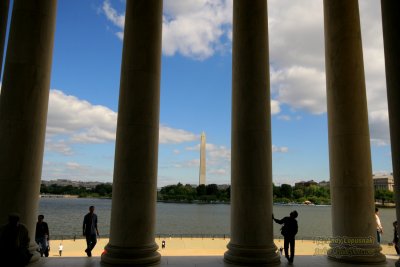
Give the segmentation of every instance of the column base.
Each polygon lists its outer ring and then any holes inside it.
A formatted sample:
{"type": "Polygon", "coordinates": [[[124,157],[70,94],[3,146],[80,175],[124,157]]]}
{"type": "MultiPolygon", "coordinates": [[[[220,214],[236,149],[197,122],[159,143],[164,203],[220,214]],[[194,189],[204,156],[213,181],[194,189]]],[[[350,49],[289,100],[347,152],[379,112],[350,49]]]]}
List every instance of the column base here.
{"type": "Polygon", "coordinates": [[[329,259],[336,261],[349,263],[356,264],[362,263],[363,264],[375,264],[382,263],[386,261],[386,256],[380,252],[383,249],[379,245],[363,246],[336,246],[338,245],[332,246],[331,244],[331,248],[327,252],[329,259]]]}
{"type": "Polygon", "coordinates": [[[147,246],[135,247],[122,247],[114,246],[109,243],[105,248],[105,250],[101,257],[101,265],[104,266],[154,266],[160,264],[161,255],[157,252],[158,246],[156,243],[147,246]]]}
{"type": "Polygon", "coordinates": [[[273,242],[270,247],[250,246],[245,246],[234,244],[230,242],[227,246],[228,250],[224,255],[224,261],[229,264],[249,266],[271,266],[280,264],[280,255],[277,251],[277,248],[273,242]]]}

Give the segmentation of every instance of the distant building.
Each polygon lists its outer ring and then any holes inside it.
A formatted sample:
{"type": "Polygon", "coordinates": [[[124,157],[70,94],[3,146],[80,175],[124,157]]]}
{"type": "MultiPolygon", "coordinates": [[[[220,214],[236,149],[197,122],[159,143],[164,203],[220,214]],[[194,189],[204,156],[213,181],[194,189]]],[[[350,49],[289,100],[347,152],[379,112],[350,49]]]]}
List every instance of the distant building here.
{"type": "Polygon", "coordinates": [[[330,186],[330,181],[322,181],[318,183],[318,186],[323,187],[329,188],[330,186]]]}
{"type": "Polygon", "coordinates": [[[377,190],[381,189],[385,190],[394,191],[394,179],[392,174],[375,174],[373,175],[374,189],[377,190]]]}
{"type": "Polygon", "coordinates": [[[295,187],[308,187],[312,185],[318,185],[318,183],[312,180],[308,181],[303,181],[295,183],[295,187]]]}

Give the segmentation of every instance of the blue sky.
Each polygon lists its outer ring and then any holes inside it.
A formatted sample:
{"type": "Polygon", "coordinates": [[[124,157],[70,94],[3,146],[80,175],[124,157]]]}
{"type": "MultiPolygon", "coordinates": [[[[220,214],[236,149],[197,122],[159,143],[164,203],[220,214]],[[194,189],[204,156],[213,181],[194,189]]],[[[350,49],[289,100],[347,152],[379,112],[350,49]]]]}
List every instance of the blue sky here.
{"type": "MultiPolygon", "coordinates": [[[[230,183],[231,66],[232,0],[165,0],[164,5],[159,160],[158,187],[179,182],[196,184],[198,180],[200,133],[205,130],[207,137],[207,183],[230,183]]],[[[115,137],[123,32],[125,0],[58,0],[58,7],[45,152],[42,179],[66,179],[112,182],[115,137]]],[[[326,106],[322,0],[269,0],[269,25],[272,113],[273,179],[276,184],[312,179],[319,181],[329,179],[326,106]]],[[[379,1],[360,1],[364,55],[372,149],[373,172],[392,172],[388,122],[381,23],[379,1]]]]}

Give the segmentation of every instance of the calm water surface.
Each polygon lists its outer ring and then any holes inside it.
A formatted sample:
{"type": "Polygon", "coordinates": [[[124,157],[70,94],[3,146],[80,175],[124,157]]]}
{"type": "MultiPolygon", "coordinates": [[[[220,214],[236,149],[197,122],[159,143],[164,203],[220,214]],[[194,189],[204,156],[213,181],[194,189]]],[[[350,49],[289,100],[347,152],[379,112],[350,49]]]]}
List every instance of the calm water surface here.
{"type": "MultiPolygon", "coordinates": [[[[186,204],[164,203],[157,203],[157,214],[156,231],[157,235],[169,235],[173,236],[188,235],[204,235],[208,236],[215,235],[230,235],[230,205],[220,204],[186,204]]],[[[70,238],[74,236],[81,237],[83,217],[88,211],[89,205],[94,205],[96,208],[95,212],[98,216],[100,236],[108,236],[110,227],[111,203],[111,199],[48,199],[44,198],[40,200],[39,213],[44,214],[45,218],[49,225],[52,238],[70,238]]],[[[276,218],[281,218],[288,215],[292,210],[296,209],[299,214],[298,221],[299,227],[298,238],[311,239],[314,237],[324,237],[331,236],[331,206],[282,206],[274,205],[274,214],[276,218]]],[[[393,236],[392,223],[395,219],[395,209],[380,209],[380,216],[384,229],[383,242],[391,242],[393,236]]],[[[280,225],[274,223],[274,234],[276,238],[280,236],[280,225]]]]}

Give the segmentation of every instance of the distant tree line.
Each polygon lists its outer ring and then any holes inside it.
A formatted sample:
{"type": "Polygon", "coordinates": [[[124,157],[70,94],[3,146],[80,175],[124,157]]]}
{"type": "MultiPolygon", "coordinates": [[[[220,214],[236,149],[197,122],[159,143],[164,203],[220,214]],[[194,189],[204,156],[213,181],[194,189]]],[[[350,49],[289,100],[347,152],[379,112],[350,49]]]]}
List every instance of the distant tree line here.
{"type": "Polygon", "coordinates": [[[292,203],[290,202],[299,203],[308,203],[307,201],[311,202],[311,203],[319,205],[324,204],[331,204],[330,197],[330,191],[329,187],[316,185],[300,186],[292,186],[288,184],[283,184],[279,186],[273,185],[273,193],[274,203],[292,203]]]}
{"type": "Polygon", "coordinates": [[[229,202],[230,198],[230,186],[227,188],[221,189],[215,184],[201,185],[194,187],[188,184],[184,185],[180,183],[176,185],[169,185],[161,188],[161,189],[158,193],[158,200],[163,201],[194,202],[208,202],[206,203],[215,202],[229,202]]]}
{"type": "MultiPolygon", "coordinates": [[[[216,184],[201,185],[194,187],[188,184],[184,185],[178,182],[178,184],[165,186],[156,194],[159,201],[190,202],[204,202],[208,203],[213,202],[230,202],[231,190],[231,186],[227,187],[221,188],[216,184]]],[[[330,204],[330,188],[325,186],[312,185],[306,186],[292,186],[288,184],[283,184],[279,186],[273,185],[273,199],[274,203],[304,203],[308,201],[314,204],[330,204]]],[[[94,188],[86,188],[82,186],[78,187],[70,185],[65,186],[54,184],[49,185],[41,184],[40,193],[43,194],[68,195],[77,195],[80,197],[112,197],[112,185],[108,183],[97,184],[94,188]]],[[[383,204],[390,202],[394,202],[394,192],[387,190],[379,189],[375,191],[375,200],[379,201],[383,204]]]]}
{"type": "Polygon", "coordinates": [[[94,188],[86,188],[82,186],[78,187],[70,185],[65,185],[65,186],[54,184],[49,185],[41,184],[40,193],[43,194],[67,195],[77,195],[80,197],[112,197],[112,185],[108,183],[97,184],[94,188]]]}

